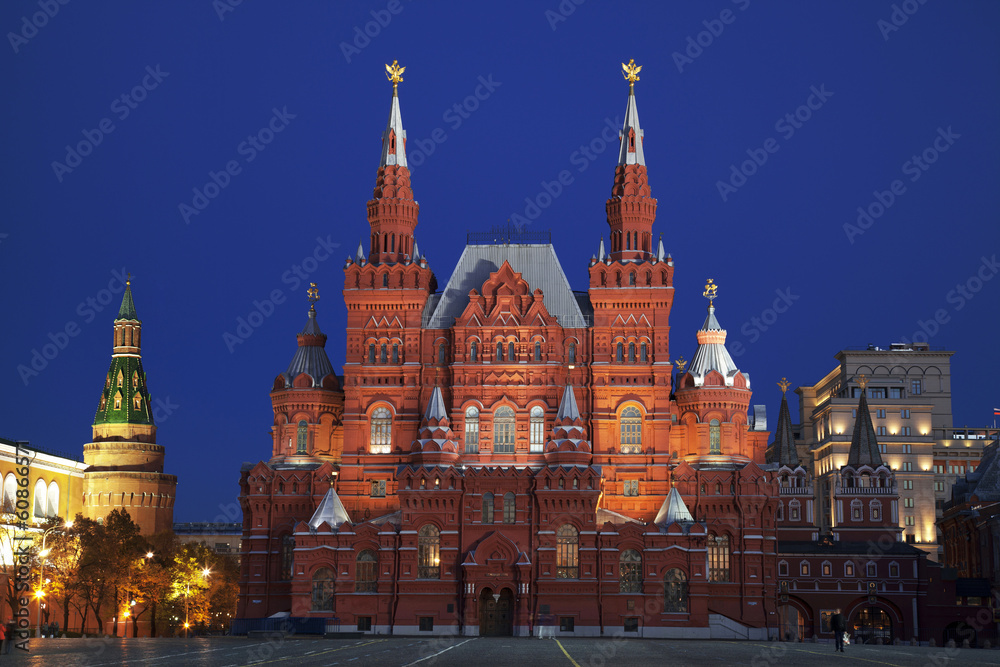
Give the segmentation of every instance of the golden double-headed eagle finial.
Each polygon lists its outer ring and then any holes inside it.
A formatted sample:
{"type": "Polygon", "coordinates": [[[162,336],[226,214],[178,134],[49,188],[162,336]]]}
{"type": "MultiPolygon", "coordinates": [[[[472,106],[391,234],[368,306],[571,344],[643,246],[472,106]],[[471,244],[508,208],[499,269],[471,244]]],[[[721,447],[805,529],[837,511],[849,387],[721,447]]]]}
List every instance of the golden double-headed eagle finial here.
{"type": "Polygon", "coordinates": [[[869,381],[868,380],[865,374],[861,374],[858,378],[858,384],[862,391],[864,391],[869,381]]]}
{"type": "Polygon", "coordinates": [[[781,389],[783,393],[786,393],[787,389],[791,384],[784,376],[777,384],[781,389]]]}
{"type": "Polygon", "coordinates": [[[398,61],[394,60],[391,66],[387,64],[385,66],[387,79],[393,83],[393,91],[395,96],[397,91],[398,83],[403,81],[402,75],[406,68],[398,66],[398,61]]]}
{"type": "Polygon", "coordinates": [[[320,298],[316,283],[311,282],[308,290],[307,291],[307,298],[310,303],[310,310],[314,310],[315,301],[316,303],[320,298]]]}
{"type": "Polygon", "coordinates": [[[678,373],[683,373],[684,369],[688,362],[682,355],[674,362],[678,369],[678,373]]]}
{"type": "Polygon", "coordinates": [[[706,283],[704,293],[703,291],[703,296],[709,299],[711,303],[717,296],[717,285],[715,284],[713,279],[709,278],[706,283]]]}
{"type": "Polygon", "coordinates": [[[634,59],[630,59],[629,64],[622,63],[623,76],[630,83],[630,92],[633,90],[634,82],[640,80],[639,73],[643,67],[634,63],[634,59]]]}

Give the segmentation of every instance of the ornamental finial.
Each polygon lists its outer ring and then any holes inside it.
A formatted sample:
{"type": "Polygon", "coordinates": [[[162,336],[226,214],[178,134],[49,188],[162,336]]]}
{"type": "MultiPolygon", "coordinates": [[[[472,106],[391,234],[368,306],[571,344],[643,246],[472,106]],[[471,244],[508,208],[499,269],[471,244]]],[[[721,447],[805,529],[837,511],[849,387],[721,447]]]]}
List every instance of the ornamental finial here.
{"type": "Polygon", "coordinates": [[[126,287],[130,286],[131,282],[131,275],[129,271],[127,274],[126,287]]]}
{"type": "Polygon", "coordinates": [[[308,290],[307,291],[307,298],[310,303],[310,310],[315,311],[314,303],[320,299],[320,298],[316,283],[311,282],[308,290]]]}
{"type": "Polygon", "coordinates": [[[858,384],[862,391],[864,391],[869,381],[868,380],[865,374],[861,374],[858,378],[858,384]]]}
{"type": "Polygon", "coordinates": [[[634,59],[630,59],[629,64],[622,63],[623,75],[626,80],[629,81],[630,87],[630,95],[634,89],[634,82],[640,79],[638,75],[642,68],[634,63],[634,59]]]}
{"type": "Polygon", "coordinates": [[[675,360],[675,364],[678,368],[679,373],[683,374],[684,369],[688,362],[682,355],[681,357],[675,360]]]}
{"type": "Polygon", "coordinates": [[[717,285],[715,284],[713,279],[709,278],[706,283],[704,291],[702,295],[710,300],[710,305],[714,305],[713,302],[717,295],[717,285]]]}
{"type": "Polygon", "coordinates": [[[394,60],[391,66],[387,64],[385,66],[387,79],[393,83],[393,95],[396,96],[398,83],[403,81],[402,75],[406,68],[398,66],[398,61],[394,60]]]}
{"type": "Polygon", "coordinates": [[[784,376],[777,384],[781,389],[783,394],[786,393],[787,389],[791,384],[784,376]]]}

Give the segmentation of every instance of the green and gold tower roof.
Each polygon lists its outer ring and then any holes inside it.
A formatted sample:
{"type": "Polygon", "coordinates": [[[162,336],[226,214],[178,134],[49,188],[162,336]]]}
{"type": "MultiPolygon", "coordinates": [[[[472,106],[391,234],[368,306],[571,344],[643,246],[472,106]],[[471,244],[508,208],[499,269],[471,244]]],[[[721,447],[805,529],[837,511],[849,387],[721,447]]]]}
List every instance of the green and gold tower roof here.
{"type": "Polygon", "coordinates": [[[118,316],[114,322],[114,335],[112,361],[107,375],[93,426],[119,424],[154,425],[141,357],[141,321],[137,318],[129,279],[126,283],[125,292],[118,316]]]}

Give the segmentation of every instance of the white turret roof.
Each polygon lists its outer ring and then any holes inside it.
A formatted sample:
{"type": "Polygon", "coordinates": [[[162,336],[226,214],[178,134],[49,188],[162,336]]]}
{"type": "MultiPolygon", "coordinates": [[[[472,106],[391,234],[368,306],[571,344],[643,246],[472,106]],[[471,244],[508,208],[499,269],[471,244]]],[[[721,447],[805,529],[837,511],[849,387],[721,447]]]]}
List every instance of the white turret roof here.
{"type": "Polygon", "coordinates": [[[621,147],[618,165],[634,164],[645,165],[642,142],[643,134],[639,122],[634,93],[630,86],[630,92],[622,130],[620,134],[621,147]],[[630,130],[634,131],[635,138],[636,138],[634,151],[629,150],[629,139],[630,130]]]}
{"type": "Polygon", "coordinates": [[[405,148],[406,133],[402,124],[398,97],[394,88],[391,110],[386,129],[383,135],[380,167],[391,165],[407,167],[405,148]],[[389,152],[393,144],[391,140],[391,134],[395,134],[395,152],[389,152]]]}
{"type": "Polygon", "coordinates": [[[327,493],[322,500],[308,523],[311,528],[315,530],[324,522],[328,524],[331,528],[335,529],[344,523],[351,521],[346,509],[331,486],[327,493]]]}
{"type": "MultiPolygon", "coordinates": [[[[688,371],[694,379],[695,386],[702,386],[706,375],[713,370],[719,372],[725,380],[725,386],[733,386],[735,375],[740,372],[725,345],[726,332],[721,326],[716,318],[714,305],[709,305],[708,315],[702,327],[697,334],[699,346],[692,360],[688,371]]],[[[749,376],[743,373],[749,389],[749,376]]]]}
{"type": "Polygon", "coordinates": [[[670,492],[664,501],[654,521],[655,524],[667,526],[672,523],[684,521],[692,522],[693,518],[676,487],[672,487],[670,492]]]}

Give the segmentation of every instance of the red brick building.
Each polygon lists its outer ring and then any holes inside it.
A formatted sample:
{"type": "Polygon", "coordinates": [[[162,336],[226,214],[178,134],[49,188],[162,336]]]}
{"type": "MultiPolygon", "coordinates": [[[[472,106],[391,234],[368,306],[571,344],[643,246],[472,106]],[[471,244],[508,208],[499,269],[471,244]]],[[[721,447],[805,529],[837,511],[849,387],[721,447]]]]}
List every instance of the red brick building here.
{"type": "MultiPolygon", "coordinates": [[[[611,242],[587,262],[589,290],[575,293],[546,234],[503,230],[472,236],[443,290],[414,237],[419,212],[406,162],[405,137],[395,85],[373,197],[367,204],[370,243],[345,263],[344,297],[348,311],[344,375],[338,378],[324,350],[326,341],[313,306],[291,364],[273,383],[273,451],[269,461],[243,467],[240,492],[244,515],[243,580],[238,617],[257,618],[280,614],[337,618],[341,627],[394,633],[427,631],[469,634],[529,634],[541,619],[565,633],[592,635],[623,630],[644,636],[763,637],[775,627],[775,480],[761,469],[768,433],[749,424],[750,381],[730,357],[714,308],[715,286],[708,285],[709,311],[690,365],[671,359],[669,329],[674,263],[653,236],[656,206],[649,183],[632,81],[606,210],[611,242]]],[[[680,347],[690,349],[690,332],[680,347]]]]}

